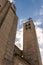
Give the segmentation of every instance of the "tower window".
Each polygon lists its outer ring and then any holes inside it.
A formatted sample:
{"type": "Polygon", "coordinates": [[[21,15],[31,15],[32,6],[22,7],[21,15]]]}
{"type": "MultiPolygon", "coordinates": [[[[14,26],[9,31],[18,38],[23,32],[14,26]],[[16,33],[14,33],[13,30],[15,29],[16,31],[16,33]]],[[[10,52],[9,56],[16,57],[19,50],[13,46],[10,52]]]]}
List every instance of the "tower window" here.
{"type": "Polygon", "coordinates": [[[28,29],[26,26],[26,31],[28,29]]]}
{"type": "Polygon", "coordinates": [[[26,31],[28,29],[28,25],[26,23],[26,31]]]}
{"type": "Polygon", "coordinates": [[[28,28],[31,29],[31,27],[28,28]]]}
{"type": "Polygon", "coordinates": [[[1,8],[1,4],[0,6],[1,8]]]}
{"type": "Polygon", "coordinates": [[[26,26],[26,30],[29,29],[31,29],[31,24],[30,23],[25,25],[26,26]]]}
{"type": "Polygon", "coordinates": [[[30,25],[30,24],[31,23],[27,24],[30,25]]]}

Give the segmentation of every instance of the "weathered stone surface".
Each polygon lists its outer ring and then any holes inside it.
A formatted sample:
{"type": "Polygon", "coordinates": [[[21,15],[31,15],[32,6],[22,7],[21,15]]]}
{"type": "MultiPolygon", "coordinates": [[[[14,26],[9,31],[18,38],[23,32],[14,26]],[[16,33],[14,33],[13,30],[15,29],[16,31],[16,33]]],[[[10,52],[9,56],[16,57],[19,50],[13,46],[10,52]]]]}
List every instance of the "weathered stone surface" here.
{"type": "Polygon", "coordinates": [[[26,60],[31,64],[29,65],[41,65],[41,61],[39,49],[37,39],[36,34],[35,27],[32,20],[27,21],[29,22],[24,23],[23,34],[23,55],[26,60]]]}
{"type": "Polygon", "coordinates": [[[17,55],[18,56],[14,56],[14,65],[29,65],[25,60],[17,55]]]}
{"type": "Polygon", "coordinates": [[[29,20],[30,21],[24,24],[23,35],[23,51],[21,51],[18,47],[14,45],[15,41],[16,32],[17,26],[18,17],[17,17],[16,13],[16,9],[15,4],[14,6],[12,2],[11,4],[8,0],[0,0],[0,65],[41,65],[41,61],[39,49],[36,35],[34,23],[33,25],[32,19],[31,21],[29,20]]]}
{"type": "Polygon", "coordinates": [[[23,55],[23,51],[21,51],[15,44],[14,49],[14,54],[21,56],[23,55]]]}
{"type": "MultiPolygon", "coordinates": [[[[13,58],[14,50],[14,45],[16,33],[17,25],[18,18],[16,14],[16,10],[14,9],[16,9],[13,4],[12,5],[9,1],[6,3],[6,0],[2,0],[4,1],[0,0],[1,4],[2,5],[3,5],[2,7],[3,9],[2,12],[0,12],[0,21],[2,24],[0,28],[0,65],[14,65],[10,62],[13,62],[13,58]],[[4,6],[5,6],[4,9],[3,6],[4,6]],[[3,3],[2,4],[2,2],[3,2],[3,3]],[[4,19],[3,20],[3,18],[4,18],[4,19]],[[4,62],[4,63],[3,64],[3,62],[4,62]],[[5,5],[6,4],[6,6],[5,5]]],[[[1,9],[0,8],[0,10],[1,10],[1,9]]]]}
{"type": "MultiPolygon", "coordinates": [[[[1,26],[2,25],[7,14],[11,5],[10,2],[7,1],[7,2],[5,6],[0,13],[0,28],[1,26]]],[[[3,4],[3,6],[4,6],[4,5],[3,4]]]]}
{"type": "Polygon", "coordinates": [[[1,0],[0,1],[0,11],[2,11],[6,4],[8,0],[3,0],[5,1],[1,0]]]}

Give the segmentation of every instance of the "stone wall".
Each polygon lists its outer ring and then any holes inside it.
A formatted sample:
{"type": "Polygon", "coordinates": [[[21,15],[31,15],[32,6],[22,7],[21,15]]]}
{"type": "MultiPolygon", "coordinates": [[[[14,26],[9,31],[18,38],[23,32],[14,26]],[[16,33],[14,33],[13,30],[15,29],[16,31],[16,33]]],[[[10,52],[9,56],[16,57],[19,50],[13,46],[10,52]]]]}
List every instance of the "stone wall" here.
{"type": "Polygon", "coordinates": [[[14,48],[15,36],[16,36],[17,24],[18,18],[16,14],[16,12],[15,8],[16,10],[15,6],[16,5],[14,5],[8,1],[7,4],[6,1],[7,0],[3,0],[4,1],[1,0],[0,1],[2,1],[1,4],[2,6],[3,4],[2,8],[5,4],[6,3],[6,5],[3,9],[0,14],[0,23],[1,21],[0,25],[1,23],[0,28],[0,65],[14,65],[12,64],[13,60],[14,48]],[[3,64],[3,62],[4,62],[4,63],[3,64]]]}
{"type": "Polygon", "coordinates": [[[29,65],[24,59],[17,55],[18,56],[14,56],[14,65],[29,65]]]}

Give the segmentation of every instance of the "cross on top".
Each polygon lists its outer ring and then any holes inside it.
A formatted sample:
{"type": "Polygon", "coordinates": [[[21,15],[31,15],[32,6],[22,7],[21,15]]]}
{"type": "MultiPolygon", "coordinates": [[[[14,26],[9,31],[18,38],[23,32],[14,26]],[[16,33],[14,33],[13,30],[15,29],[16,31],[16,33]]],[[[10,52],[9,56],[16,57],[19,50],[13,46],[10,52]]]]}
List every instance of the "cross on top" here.
{"type": "Polygon", "coordinates": [[[33,19],[31,18],[28,19],[29,21],[33,19]]]}

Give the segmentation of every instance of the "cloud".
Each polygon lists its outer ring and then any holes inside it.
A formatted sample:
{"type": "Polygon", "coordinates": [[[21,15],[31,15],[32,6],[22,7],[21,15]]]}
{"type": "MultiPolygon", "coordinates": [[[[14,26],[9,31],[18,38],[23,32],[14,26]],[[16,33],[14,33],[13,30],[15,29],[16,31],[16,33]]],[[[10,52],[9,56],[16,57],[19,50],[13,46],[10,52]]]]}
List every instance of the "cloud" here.
{"type": "Polygon", "coordinates": [[[39,27],[39,26],[43,24],[43,23],[39,18],[35,23],[34,21],[36,32],[37,35],[38,41],[40,45],[43,44],[43,28],[39,27]]]}
{"type": "Polygon", "coordinates": [[[35,23],[34,21],[35,26],[41,25],[42,23],[40,19],[38,19],[35,23]]]}
{"type": "Polygon", "coordinates": [[[38,41],[40,50],[42,61],[43,63],[43,28],[40,28],[39,25],[43,24],[43,23],[39,18],[35,23],[34,21],[36,32],[38,41]]]}
{"type": "Polygon", "coordinates": [[[43,49],[40,48],[40,51],[43,52],[43,49]]]}
{"type": "Polygon", "coordinates": [[[40,15],[42,16],[43,14],[43,5],[42,4],[39,14],[40,15]]]}
{"type": "Polygon", "coordinates": [[[43,8],[43,5],[40,7],[43,8]]]}
{"type": "Polygon", "coordinates": [[[7,0],[10,1],[12,4],[13,0],[12,0],[7,0]]]}
{"type": "Polygon", "coordinates": [[[43,42],[43,29],[38,27],[36,27],[36,31],[39,44],[42,44],[43,42]]]}
{"type": "Polygon", "coordinates": [[[23,49],[23,28],[22,28],[18,30],[16,36],[16,43],[15,41],[16,46],[18,46],[22,51],[23,49]]]}
{"type": "Polygon", "coordinates": [[[41,16],[42,18],[43,14],[43,4],[42,6],[41,4],[40,9],[35,10],[34,14],[32,15],[35,16],[39,16],[40,17],[41,16]]]}
{"type": "Polygon", "coordinates": [[[43,9],[40,10],[40,15],[43,15],[43,9]]]}
{"type": "Polygon", "coordinates": [[[19,29],[23,27],[23,23],[27,21],[26,20],[25,18],[21,19],[23,18],[19,19],[18,26],[19,29]]]}
{"type": "Polygon", "coordinates": [[[17,1],[13,0],[14,5],[15,3],[17,1]]]}

